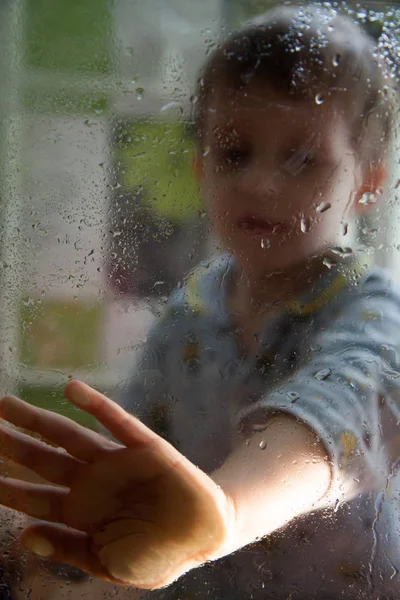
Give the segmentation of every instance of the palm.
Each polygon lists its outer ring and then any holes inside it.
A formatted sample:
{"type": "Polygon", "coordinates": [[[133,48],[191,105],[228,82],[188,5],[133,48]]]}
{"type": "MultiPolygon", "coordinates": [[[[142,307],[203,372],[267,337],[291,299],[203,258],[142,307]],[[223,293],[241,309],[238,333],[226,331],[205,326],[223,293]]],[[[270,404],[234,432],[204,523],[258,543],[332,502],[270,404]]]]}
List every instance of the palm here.
{"type": "Polygon", "coordinates": [[[29,537],[40,535],[51,542],[54,549],[52,557],[79,567],[104,579],[144,588],[155,588],[168,584],[190,568],[200,564],[213,556],[226,540],[228,507],[224,494],[212,481],[168,444],[103,396],[79,382],[72,382],[66,392],[79,406],[79,394],[86,399],[85,409],[99,419],[123,445],[117,444],[89,431],[62,417],[30,406],[17,399],[4,399],[0,405],[0,416],[14,424],[36,432],[67,450],[63,452],[17,432],[2,429],[2,453],[34,470],[57,487],[23,484],[12,479],[2,480],[0,487],[0,502],[37,518],[66,525],[71,529],[48,524],[34,525],[23,534],[29,547],[29,537]]]}

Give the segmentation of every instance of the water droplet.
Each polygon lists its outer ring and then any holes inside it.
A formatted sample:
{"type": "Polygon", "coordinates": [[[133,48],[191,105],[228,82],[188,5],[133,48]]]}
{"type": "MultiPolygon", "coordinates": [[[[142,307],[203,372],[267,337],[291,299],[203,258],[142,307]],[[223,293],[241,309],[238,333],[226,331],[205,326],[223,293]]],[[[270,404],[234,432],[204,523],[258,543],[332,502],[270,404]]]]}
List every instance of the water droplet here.
{"type": "Polygon", "coordinates": [[[363,195],[359,200],[359,204],[363,206],[368,206],[376,204],[377,200],[376,195],[373,193],[368,192],[364,194],[363,195]]]}
{"type": "Polygon", "coordinates": [[[348,247],[335,247],[331,249],[332,253],[342,258],[346,258],[352,255],[354,253],[353,252],[352,248],[348,247]]]}
{"type": "Polygon", "coordinates": [[[345,236],[348,234],[348,223],[346,222],[342,222],[341,225],[341,233],[344,237],[345,236]]]}
{"type": "Polygon", "coordinates": [[[206,215],[206,211],[204,210],[199,210],[198,213],[199,214],[199,218],[203,219],[203,217],[204,219],[206,215]]]}
{"type": "Polygon", "coordinates": [[[266,249],[270,248],[271,243],[270,240],[265,238],[261,240],[261,248],[266,249]]]}
{"type": "Polygon", "coordinates": [[[255,424],[252,426],[252,430],[255,432],[260,432],[264,431],[267,427],[267,423],[263,423],[261,424],[255,424]]]}
{"type": "Polygon", "coordinates": [[[323,381],[325,380],[331,375],[332,371],[330,368],[326,368],[319,371],[315,374],[315,378],[321,381],[323,381]]]}
{"type": "Polygon", "coordinates": [[[361,229],[361,233],[365,236],[367,236],[373,239],[375,238],[377,233],[378,233],[378,229],[376,228],[372,228],[364,227],[361,229]]]}
{"type": "Polygon", "coordinates": [[[240,77],[241,81],[246,85],[248,85],[250,83],[254,76],[256,71],[254,67],[251,68],[246,70],[240,77]]]}
{"type": "Polygon", "coordinates": [[[311,219],[307,218],[303,216],[301,219],[301,221],[300,225],[302,233],[308,233],[311,229],[312,223],[311,219]]]}
{"type": "Polygon", "coordinates": [[[329,257],[325,257],[323,260],[323,264],[329,269],[331,269],[337,266],[337,264],[333,259],[329,257]]]}
{"type": "Polygon", "coordinates": [[[323,348],[319,345],[312,345],[310,348],[311,352],[320,352],[322,349],[323,348]]]}
{"type": "Polygon", "coordinates": [[[315,101],[317,105],[320,105],[324,103],[325,97],[323,93],[318,93],[315,97],[315,101]]]}
{"type": "Polygon", "coordinates": [[[166,111],[175,107],[179,106],[178,102],[176,101],[171,101],[164,105],[163,105],[160,111],[162,113],[166,111]]]}
{"type": "Polygon", "coordinates": [[[260,442],[259,446],[261,450],[264,450],[267,446],[266,442],[264,440],[260,442]]]}
{"type": "Polygon", "coordinates": [[[137,100],[141,100],[143,98],[144,94],[144,89],[142,87],[138,87],[137,89],[136,87],[136,98],[137,100]]]}
{"type": "Polygon", "coordinates": [[[295,403],[300,397],[300,395],[296,392],[292,392],[292,391],[287,393],[287,397],[291,400],[291,403],[295,403]]]}
{"type": "Polygon", "coordinates": [[[29,298],[26,300],[22,300],[22,304],[25,306],[34,306],[35,302],[34,302],[33,298],[29,298]]]}
{"type": "Polygon", "coordinates": [[[196,95],[192,95],[190,98],[190,103],[194,105],[198,102],[198,96],[196,95]]]}
{"type": "Polygon", "coordinates": [[[335,54],[333,58],[332,63],[334,67],[338,67],[340,63],[341,55],[339,54],[335,54]]]}
{"type": "Polygon", "coordinates": [[[399,570],[393,565],[391,565],[393,569],[393,571],[391,575],[390,576],[390,580],[391,580],[395,579],[398,575],[399,574],[399,570]]]}
{"type": "Polygon", "coordinates": [[[365,9],[361,9],[357,14],[357,18],[359,18],[361,20],[366,20],[368,16],[367,10],[365,9]]]}
{"type": "Polygon", "coordinates": [[[316,212],[321,214],[327,211],[331,208],[331,204],[329,202],[325,202],[325,201],[321,203],[317,206],[316,212]]]}

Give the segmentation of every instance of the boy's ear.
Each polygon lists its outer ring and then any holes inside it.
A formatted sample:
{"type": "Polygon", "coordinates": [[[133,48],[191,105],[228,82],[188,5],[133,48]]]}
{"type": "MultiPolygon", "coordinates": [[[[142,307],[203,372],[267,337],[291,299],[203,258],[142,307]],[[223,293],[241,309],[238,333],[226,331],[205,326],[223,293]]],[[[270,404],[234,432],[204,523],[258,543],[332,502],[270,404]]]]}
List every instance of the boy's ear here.
{"type": "Polygon", "coordinates": [[[202,181],[203,177],[203,161],[201,156],[197,153],[192,156],[191,167],[192,165],[192,171],[196,179],[199,183],[202,181]]]}
{"type": "Polygon", "coordinates": [[[381,195],[388,177],[388,173],[386,167],[381,161],[378,161],[370,164],[364,176],[362,183],[355,196],[354,203],[354,209],[358,215],[363,215],[368,211],[371,205],[365,204],[360,204],[361,198],[366,194],[372,194],[379,197],[381,195]]]}

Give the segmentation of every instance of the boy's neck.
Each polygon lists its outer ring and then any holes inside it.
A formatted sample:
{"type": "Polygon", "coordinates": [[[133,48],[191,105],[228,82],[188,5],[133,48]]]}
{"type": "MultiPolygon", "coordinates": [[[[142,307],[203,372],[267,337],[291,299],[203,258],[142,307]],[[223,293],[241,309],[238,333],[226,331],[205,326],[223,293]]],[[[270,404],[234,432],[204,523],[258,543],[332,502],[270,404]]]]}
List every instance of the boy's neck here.
{"type": "Polygon", "coordinates": [[[306,290],[327,271],[320,257],[316,257],[302,264],[297,264],[283,271],[263,274],[243,267],[239,270],[235,285],[234,297],[235,311],[244,315],[253,315],[257,314],[260,316],[274,308],[293,300],[306,290]]]}

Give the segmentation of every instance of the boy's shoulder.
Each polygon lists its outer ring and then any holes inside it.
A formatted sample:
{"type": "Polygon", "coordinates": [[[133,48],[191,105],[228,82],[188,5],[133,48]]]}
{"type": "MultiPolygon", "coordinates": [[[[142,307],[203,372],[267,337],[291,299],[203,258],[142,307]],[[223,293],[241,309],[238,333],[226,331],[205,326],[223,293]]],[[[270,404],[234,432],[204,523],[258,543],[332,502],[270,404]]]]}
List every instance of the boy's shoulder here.
{"type": "Polygon", "coordinates": [[[395,303],[400,305],[400,282],[393,270],[387,268],[362,265],[355,262],[337,267],[315,282],[311,283],[307,289],[295,300],[289,303],[287,307],[291,314],[303,318],[313,317],[319,314],[323,315],[330,312],[333,307],[345,309],[346,305],[354,306],[366,299],[376,303],[381,299],[390,299],[395,303]]]}
{"type": "Polygon", "coordinates": [[[349,286],[350,292],[353,295],[357,297],[376,299],[383,298],[390,299],[396,303],[400,303],[400,281],[395,271],[389,268],[379,267],[372,267],[361,278],[359,284],[349,286]]]}
{"type": "Polygon", "coordinates": [[[168,353],[168,349],[189,343],[193,336],[211,337],[223,327],[227,326],[227,316],[224,306],[231,264],[231,258],[226,255],[220,255],[208,261],[203,261],[192,270],[178,287],[171,295],[164,310],[151,328],[147,336],[146,343],[148,350],[158,348],[164,355],[168,353]]]}
{"type": "Polygon", "coordinates": [[[328,291],[332,293],[325,299],[320,308],[313,306],[315,310],[305,315],[313,324],[312,326],[316,332],[326,332],[327,340],[334,334],[332,339],[339,340],[341,336],[335,337],[339,331],[351,331],[355,341],[357,336],[370,344],[380,344],[383,335],[389,334],[395,339],[400,340],[400,282],[395,272],[388,268],[378,267],[373,266],[368,268],[357,268],[339,273],[336,279],[338,283],[335,290],[335,279],[328,291]]]}
{"type": "Polygon", "coordinates": [[[205,260],[200,263],[187,275],[183,282],[171,295],[163,317],[174,316],[185,316],[194,317],[198,316],[209,317],[221,315],[224,311],[224,301],[227,285],[232,264],[232,258],[228,255],[220,255],[209,260],[205,260]]]}
{"type": "Polygon", "coordinates": [[[223,254],[201,262],[191,271],[171,294],[165,307],[161,312],[148,333],[147,342],[165,341],[186,330],[208,328],[211,323],[226,322],[225,303],[232,263],[231,256],[223,254]]]}
{"type": "Polygon", "coordinates": [[[378,290],[385,291],[388,293],[392,293],[397,296],[400,292],[400,279],[394,269],[382,267],[372,267],[365,277],[363,283],[363,288],[369,291],[378,290]]]}

